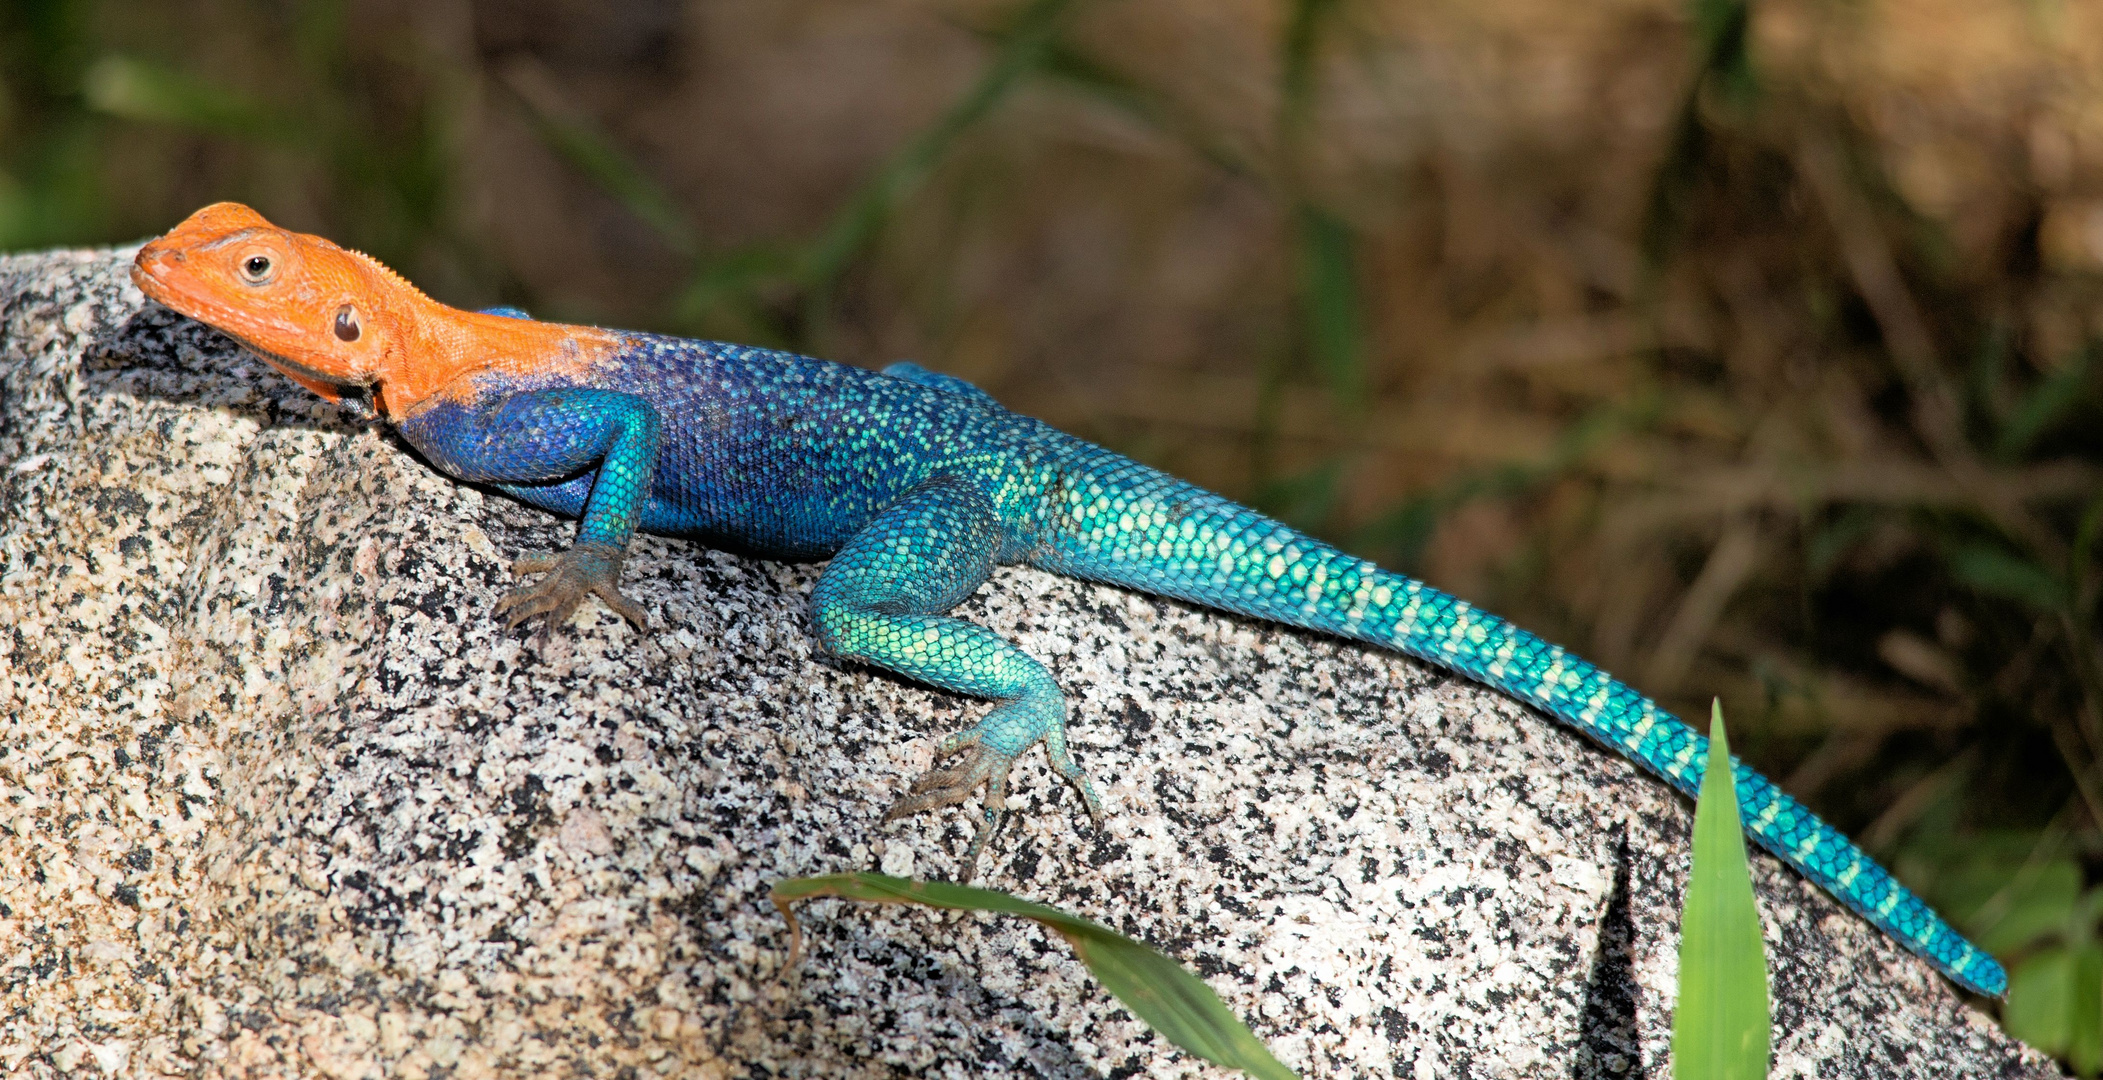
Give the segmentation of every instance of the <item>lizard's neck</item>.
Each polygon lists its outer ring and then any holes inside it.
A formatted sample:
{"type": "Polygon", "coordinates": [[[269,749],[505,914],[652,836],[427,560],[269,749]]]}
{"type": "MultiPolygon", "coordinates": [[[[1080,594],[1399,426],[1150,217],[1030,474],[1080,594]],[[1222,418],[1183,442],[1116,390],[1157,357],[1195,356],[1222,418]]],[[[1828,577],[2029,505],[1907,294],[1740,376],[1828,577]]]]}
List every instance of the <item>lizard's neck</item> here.
{"type": "Polygon", "coordinates": [[[399,420],[441,400],[472,404],[479,393],[508,382],[582,381],[613,352],[619,338],[604,330],[464,311],[418,296],[407,308],[409,326],[401,336],[404,345],[381,372],[374,391],[375,405],[384,415],[399,420]]]}

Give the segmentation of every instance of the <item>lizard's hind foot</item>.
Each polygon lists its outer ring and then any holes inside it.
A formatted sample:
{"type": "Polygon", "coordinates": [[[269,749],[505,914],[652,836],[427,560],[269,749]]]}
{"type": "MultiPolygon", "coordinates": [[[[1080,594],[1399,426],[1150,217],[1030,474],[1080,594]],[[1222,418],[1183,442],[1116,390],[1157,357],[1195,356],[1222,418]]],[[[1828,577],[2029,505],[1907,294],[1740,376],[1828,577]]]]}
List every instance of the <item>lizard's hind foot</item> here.
{"type": "Polygon", "coordinates": [[[624,619],[645,630],[649,624],[644,610],[619,592],[618,583],[625,552],[609,545],[579,544],[557,555],[523,556],[514,563],[513,572],[518,575],[547,574],[539,581],[516,590],[495,604],[494,614],[509,615],[507,627],[515,627],[536,616],[545,616],[541,634],[568,620],[587,596],[596,595],[624,619]]]}
{"type": "Polygon", "coordinates": [[[935,752],[936,762],[959,757],[954,764],[932,768],[914,781],[908,792],[885,813],[885,821],[959,803],[984,784],[983,816],[964,858],[961,880],[968,883],[975,874],[979,857],[1008,812],[1005,799],[1009,773],[1017,757],[1042,738],[1054,771],[1076,788],[1095,825],[1102,825],[1103,811],[1099,796],[1073,759],[1065,741],[1063,700],[1054,686],[1047,693],[1029,694],[1000,704],[973,728],[947,738],[935,752]]]}

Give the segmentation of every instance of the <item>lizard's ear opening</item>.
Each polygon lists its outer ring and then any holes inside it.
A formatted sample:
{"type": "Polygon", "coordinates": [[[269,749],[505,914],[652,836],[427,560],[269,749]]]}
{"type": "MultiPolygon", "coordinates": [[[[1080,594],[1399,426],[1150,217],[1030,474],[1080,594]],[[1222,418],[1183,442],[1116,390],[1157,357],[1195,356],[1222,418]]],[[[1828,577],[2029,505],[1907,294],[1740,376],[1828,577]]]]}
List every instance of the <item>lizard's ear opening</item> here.
{"type": "Polygon", "coordinates": [[[362,336],[362,326],[356,309],[351,304],[344,304],[336,310],[332,329],[335,336],[340,340],[348,343],[357,341],[362,336]]]}

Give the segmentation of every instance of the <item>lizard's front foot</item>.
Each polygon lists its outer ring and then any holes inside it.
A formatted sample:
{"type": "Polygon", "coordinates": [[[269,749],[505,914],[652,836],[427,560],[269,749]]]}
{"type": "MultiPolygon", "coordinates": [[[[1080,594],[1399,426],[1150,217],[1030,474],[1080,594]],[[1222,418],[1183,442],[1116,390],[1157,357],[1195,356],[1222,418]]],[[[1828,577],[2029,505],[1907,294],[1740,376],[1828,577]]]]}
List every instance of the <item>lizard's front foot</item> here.
{"type": "Polygon", "coordinates": [[[596,595],[614,611],[639,628],[647,629],[648,621],[644,610],[619,592],[618,581],[625,553],[621,548],[600,544],[579,544],[559,554],[521,557],[513,565],[515,575],[547,574],[541,580],[512,592],[497,603],[493,612],[499,615],[509,613],[508,627],[515,627],[534,616],[545,616],[542,633],[567,620],[588,595],[596,595]]]}
{"type": "Polygon", "coordinates": [[[896,802],[885,814],[886,821],[921,811],[957,804],[982,785],[985,789],[982,818],[964,858],[961,881],[970,882],[986,844],[1007,814],[1005,799],[1008,775],[1016,759],[1039,739],[1045,742],[1053,769],[1076,788],[1097,827],[1103,823],[1101,799],[1073,759],[1065,741],[1064,700],[1055,688],[1002,702],[973,728],[948,737],[935,752],[936,761],[959,757],[955,764],[933,768],[914,781],[907,795],[896,802]]]}

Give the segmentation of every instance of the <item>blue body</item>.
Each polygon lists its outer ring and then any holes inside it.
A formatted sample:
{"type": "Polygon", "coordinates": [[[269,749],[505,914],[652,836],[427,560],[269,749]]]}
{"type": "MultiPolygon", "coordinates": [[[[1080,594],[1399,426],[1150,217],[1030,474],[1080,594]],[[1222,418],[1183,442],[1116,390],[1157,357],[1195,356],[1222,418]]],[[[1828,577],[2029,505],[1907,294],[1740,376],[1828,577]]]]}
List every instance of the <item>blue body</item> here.
{"type": "MultiPolygon", "coordinates": [[[[834,653],[996,703],[984,720],[941,746],[964,763],[923,776],[892,815],[954,803],[984,784],[985,816],[966,860],[969,868],[1002,817],[1008,766],[1039,739],[1095,815],[1101,804],[1065,746],[1065,698],[1042,665],[988,630],[946,615],[999,565],[1019,563],[1346,637],[1419,657],[1512,694],[1622,753],[1689,795],[1699,790],[1707,740],[1602,670],[1456,598],[1347,554],[1223,498],[1006,410],[970,384],[901,363],[882,374],[768,350],[635,334],[582,385],[486,381],[469,402],[435,402],[400,422],[401,433],[446,472],[494,484],[532,504],[582,519],[575,556],[581,579],[612,589],[621,553],[638,527],[787,559],[832,559],[812,596],[820,638],[834,653]]],[[[1749,835],[1964,986],[1993,996],[2005,992],[2005,973],[1853,844],[1755,771],[1735,765],[1741,810],[1749,835]]]]}

